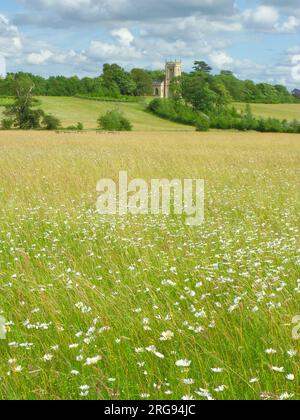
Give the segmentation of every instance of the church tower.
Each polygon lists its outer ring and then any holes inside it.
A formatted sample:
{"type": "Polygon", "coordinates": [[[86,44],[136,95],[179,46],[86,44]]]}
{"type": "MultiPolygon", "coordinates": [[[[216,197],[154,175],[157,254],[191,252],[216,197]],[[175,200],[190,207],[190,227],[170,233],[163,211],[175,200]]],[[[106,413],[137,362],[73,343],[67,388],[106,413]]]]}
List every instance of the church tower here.
{"type": "Polygon", "coordinates": [[[152,83],[153,91],[153,96],[161,98],[168,98],[171,96],[170,87],[173,80],[181,76],[182,74],[182,62],[180,61],[174,60],[176,61],[167,61],[165,65],[165,75],[164,80],[159,80],[155,81],[152,83]]]}
{"type": "Polygon", "coordinates": [[[180,77],[182,74],[182,65],[181,61],[176,60],[171,62],[166,62],[165,73],[165,88],[164,97],[169,99],[170,95],[170,87],[171,83],[174,79],[175,78],[180,77]]]}

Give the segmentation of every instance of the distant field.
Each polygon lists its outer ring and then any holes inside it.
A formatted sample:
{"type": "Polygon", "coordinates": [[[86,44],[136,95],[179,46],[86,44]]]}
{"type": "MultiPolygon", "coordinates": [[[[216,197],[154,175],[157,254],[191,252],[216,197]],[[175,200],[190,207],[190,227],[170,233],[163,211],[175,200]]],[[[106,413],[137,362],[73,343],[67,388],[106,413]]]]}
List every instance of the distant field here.
{"type": "Polygon", "coordinates": [[[13,104],[14,100],[12,97],[1,97],[0,95],[0,107],[3,107],[4,106],[13,104]]]}
{"type": "MultiPolygon", "coordinates": [[[[135,131],[194,131],[193,127],[179,124],[159,118],[145,111],[146,104],[151,98],[146,98],[144,103],[129,103],[105,102],[69,97],[38,97],[42,108],[47,112],[56,116],[61,120],[64,127],[74,125],[78,122],[82,122],[86,129],[97,129],[97,120],[100,115],[112,109],[120,109],[132,123],[135,131]]],[[[300,120],[300,104],[282,104],[278,105],[268,104],[251,104],[254,115],[265,117],[271,117],[290,120],[296,119],[300,120]]],[[[0,119],[3,108],[2,106],[12,102],[10,98],[0,98],[0,119]]],[[[244,103],[233,103],[238,110],[242,110],[246,107],[244,103]]]]}
{"type": "Polygon", "coordinates": [[[99,102],[85,99],[62,97],[40,97],[41,107],[47,112],[51,113],[59,118],[65,127],[81,121],[87,129],[93,129],[97,128],[97,120],[100,115],[112,109],[118,109],[124,112],[124,114],[132,123],[135,131],[185,131],[194,130],[193,127],[177,124],[157,117],[145,111],[145,105],[138,103],[121,103],[99,102]]]}
{"type": "MultiPolygon", "coordinates": [[[[293,120],[295,119],[300,120],[300,103],[298,104],[251,104],[252,112],[257,116],[269,118],[270,117],[281,119],[293,120]]],[[[245,109],[245,103],[234,103],[234,106],[239,110],[245,109]]]]}
{"type": "MultiPolygon", "coordinates": [[[[112,399],[273,399],[300,398],[299,369],[299,341],[292,340],[293,320],[299,314],[300,268],[299,245],[299,211],[300,201],[299,178],[300,135],[219,132],[215,133],[87,133],[19,132],[0,132],[0,314],[8,323],[7,341],[0,341],[0,400],[7,399],[112,399]],[[96,182],[103,177],[118,180],[118,171],[128,169],[130,179],[175,178],[200,178],[206,180],[206,217],[203,226],[191,228],[179,217],[146,216],[102,217],[95,213],[96,182]]],[[[82,104],[71,100],[65,100],[69,123],[77,121],[82,104]],[[76,105],[72,119],[70,102],[76,105]]],[[[58,109],[52,99],[47,110],[58,109]]]]}

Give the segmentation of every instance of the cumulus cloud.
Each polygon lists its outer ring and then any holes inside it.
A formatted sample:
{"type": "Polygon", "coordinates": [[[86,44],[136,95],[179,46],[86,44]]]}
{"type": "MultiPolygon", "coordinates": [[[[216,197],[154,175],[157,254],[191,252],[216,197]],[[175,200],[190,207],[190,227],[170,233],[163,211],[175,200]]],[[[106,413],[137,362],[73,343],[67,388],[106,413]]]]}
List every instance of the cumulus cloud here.
{"type": "Polygon", "coordinates": [[[5,77],[6,75],[6,60],[4,56],[0,55],[0,77],[5,77]]]}
{"type": "Polygon", "coordinates": [[[299,0],[264,0],[263,3],[267,5],[270,5],[277,8],[279,10],[288,15],[300,17],[300,4],[299,0]]]}
{"type": "Polygon", "coordinates": [[[47,50],[41,50],[40,52],[36,53],[32,53],[28,55],[27,60],[27,61],[29,64],[38,65],[46,63],[53,55],[53,54],[51,51],[47,50]]]}
{"type": "Polygon", "coordinates": [[[126,49],[120,44],[107,43],[100,41],[92,41],[86,51],[86,56],[90,59],[97,60],[101,62],[105,61],[109,62],[116,61],[120,63],[129,62],[134,59],[140,59],[142,54],[133,47],[130,47],[126,49]]]}
{"type": "Polygon", "coordinates": [[[61,16],[65,19],[72,21],[87,22],[101,22],[111,20],[134,21],[132,20],[142,21],[146,21],[151,19],[169,17],[167,18],[180,17],[184,17],[194,15],[219,16],[232,15],[235,9],[235,0],[229,0],[154,0],[150,1],[132,0],[23,0],[24,4],[32,9],[41,11],[52,12],[61,16]]]}
{"type": "Polygon", "coordinates": [[[292,77],[294,81],[299,82],[300,82],[300,54],[299,54],[292,56],[292,77]]]}
{"type": "Polygon", "coordinates": [[[258,29],[268,30],[273,28],[278,23],[280,16],[278,10],[271,6],[262,5],[257,7],[257,8],[245,10],[242,15],[244,21],[246,25],[253,28],[258,29]]]}
{"type": "Polygon", "coordinates": [[[111,43],[100,41],[91,41],[91,42],[88,48],[84,53],[87,58],[96,60],[105,61],[124,61],[137,60],[142,58],[142,52],[136,48],[136,47],[133,43],[135,39],[133,34],[126,28],[120,28],[120,29],[111,31],[111,34],[114,39],[111,43]]]}
{"type": "Polygon", "coordinates": [[[50,50],[41,50],[37,52],[33,52],[27,55],[25,59],[26,63],[32,66],[39,67],[43,65],[55,64],[56,65],[66,65],[76,68],[80,68],[80,65],[86,63],[88,60],[88,58],[84,51],[77,52],[72,50],[65,51],[56,49],[52,51],[50,50]]]}
{"type": "Polygon", "coordinates": [[[234,62],[233,58],[225,52],[223,51],[219,51],[217,52],[213,52],[209,57],[211,63],[218,69],[226,69],[230,67],[234,62]]]}
{"type": "Polygon", "coordinates": [[[12,55],[16,54],[20,52],[22,48],[22,41],[21,36],[17,28],[13,25],[10,22],[6,17],[0,14],[0,54],[5,57],[8,57],[12,55]]]}
{"type": "Polygon", "coordinates": [[[295,17],[296,16],[289,16],[287,20],[280,24],[276,24],[275,27],[278,32],[287,33],[295,33],[299,31],[300,27],[300,19],[295,17]]]}
{"type": "Polygon", "coordinates": [[[281,9],[273,6],[262,5],[255,8],[246,10],[242,13],[242,17],[244,24],[244,29],[250,29],[263,32],[284,33],[297,33],[300,29],[300,19],[293,15],[289,16],[286,16],[281,9]]]}
{"type": "Polygon", "coordinates": [[[132,33],[126,28],[119,28],[121,29],[111,31],[113,32],[110,33],[119,40],[120,44],[126,46],[130,46],[134,40],[134,37],[132,33]]]}
{"type": "MultiPolygon", "coordinates": [[[[260,64],[247,58],[247,51],[238,45],[240,41],[251,40],[248,34],[254,31],[262,36],[267,33],[271,36],[279,36],[283,33],[291,35],[300,31],[299,1],[259,0],[249,7],[237,8],[240,3],[235,0],[148,0],[17,0],[25,6],[14,17],[12,25],[3,15],[0,19],[0,54],[10,55],[9,63],[15,63],[14,69],[53,74],[99,74],[101,65],[106,62],[116,62],[125,67],[142,66],[148,68],[157,68],[162,67],[166,58],[182,58],[188,71],[195,59],[203,59],[210,62],[216,70],[223,69],[233,70],[239,77],[260,80],[287,81],[290,85],[293,81],[292,74],[292,57],[300,53],[290,53],[284,64],[279,60],[274,67],[275,54],[272,63],[266,63],[267,59],[260,64]],[[21,28],[30,25],[26,32],[28,36],[21,35],[17,27],[21,28]],[[233,47],[232,51],[238,51],[239,60],[234,53],[227,53],[233,47]],[[29,40],[30,33],[35,35],[29,40]]],[[[270,51],[265,55],[270,57],[270,51]]]]}
{"type": "Polygon", "coordinates": [[[26,63],[32,66],[39,66],[52,64],[61,65],[68,65],[75,68],[82,65],[86,68],[97,68],[96,63],[110,62],[114,61],[122,63],[141,59],[142,53],[133,45],[134,39],[133,34],[126,28],[121,28],[121,29],[111,31],[112,38],[112,42],[106,42],[95,40],[91,41],[87,48],[79,51],[71,50],[64,51],[63,49],[43,49],[28,53],[25,59],[26,63]]]}

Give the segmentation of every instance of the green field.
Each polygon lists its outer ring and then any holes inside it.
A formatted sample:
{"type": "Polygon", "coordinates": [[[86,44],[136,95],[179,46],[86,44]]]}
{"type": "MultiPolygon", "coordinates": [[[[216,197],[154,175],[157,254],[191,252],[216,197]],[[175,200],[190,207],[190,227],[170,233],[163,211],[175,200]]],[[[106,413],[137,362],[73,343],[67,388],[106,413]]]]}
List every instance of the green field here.
{"type": "MultiPolygon", "coordinates": [[[[267,118],[271,117],[283,120],[293,120],[295,119],[300,120],[300,103],[298,104],[251,104],[251,108],[255,116],[267,118]]],[[[245,104],[241,103],[234,103],[234,106],[239,110],[245,110],[245,104]]]]}
{"type": "MultiPolygon", "coordinates": [[[[112,109],[118,109],[124,112],[125,116],[132,122],[135,131],[194,131],[193,127],[179,124],[159,118],[145,111],[147,101],[150,99],[148,97],[144,103],[130,103],[100,102],[96,101],[70,97],[39,97],[40,105],[46,112],[55,115],[61,120],[64,127],[75,125],[81,121],[84,125],[85,129],[97,129],[97,120],[99,116],[112,109]]],[[[300,104],[282,104],[278,105],[252,104],[251,106],[255,115],[265,117],[271,117],[291,120],[296,119],[300,120],[300,104]]],[[[239,110],[243,110],[246,104],[235,103],[234,106],[239,110]]],[[[2,104],[12,102],[3,97],[2,104]]],[[[1,115],[1,99],[0,101],[0,117],[1,115]]]]}
{"type": "MultiPolygon", "coordinates": [[[[195,128],[184,125],[177,124],[167,120],[161,119],[150,113],[146,112],[146,103],[134,103],[100,102],[96,101],[70,97],[38,97],[40,104],[39,106],[46,112],[52,114],[61,120],[63,127],[67,127],[82,122],[84,125],[85,129],[96,129],[98,116],[105,114],[108,110],[117,109],[121,110],[124,114],[132,122],[134,131],[191,131],[195,128]]],[[[2,113],[0,104],[0,118],[2,113]]]]}
{"type": "MultiPolygon", "coordinates": [[[[299,242],[300,172],[300,136],[250,133],[86,133],[23,132],[13,131],[0,134],[0,315],[6,320],[7,340],[0,340],[0,399],[208,399],[300,399],[300,341],[293,340],[294,319],[299,314],[300,270],[299,242]],[[97,181],[104,177],[118,181],[119,170],[128,170],[130,179],[199,178],[206,181],[206,217],[203,226],[187,227],[181,217],[146,216],[106,217],[95,213],[97,181]]],[[[76,121],[83,103],[69,99],[63,103],[79,105],[72,120],[71,108],[65,121],[69,123],[76,121]]],[[[51,99],[47,103],[58,109],[57,103],[51,99]]]]}
{"type": "Polygon", "coordinates": [[[86,129],[93,129],[97,128],[97,118],[111,109],[120,109],[124,114],[132,123],[135,131],[184,131],[193,130],[193,127],[178,124],[165,120],[159,118],[145,111],[146,105],[139,103],[121,103],[100,102],[92,100],[73,98],[67,98],[44,97],[40,98],[41,106],[46,112],[51,113],[60,119],[65,127],[79,122],[83,123],[86,129]]]}

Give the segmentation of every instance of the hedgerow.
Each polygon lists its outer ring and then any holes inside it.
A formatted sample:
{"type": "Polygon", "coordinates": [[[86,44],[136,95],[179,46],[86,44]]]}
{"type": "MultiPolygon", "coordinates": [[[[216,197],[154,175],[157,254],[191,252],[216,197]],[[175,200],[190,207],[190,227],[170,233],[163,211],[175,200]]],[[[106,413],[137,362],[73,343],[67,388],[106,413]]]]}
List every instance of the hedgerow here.
{"type": "Polygon", "coordinates": [[[156,98],[148,105],[148,110],[158,116],[178,123],[195,126],[198,131],[206,131],[210,128],[227,130],[234,129],[241,131],[249,131],[281,133],[300,133],[300,121],[295,120],[293,121],[281,120],[274,118],[258,118],[253,115],[249,103],[244,111],[240,113],[233,107],[221,107],[210,112],[207,115],[196,111],[188,105],[182,102],[171,99],[160,99],[156,98]]]}

